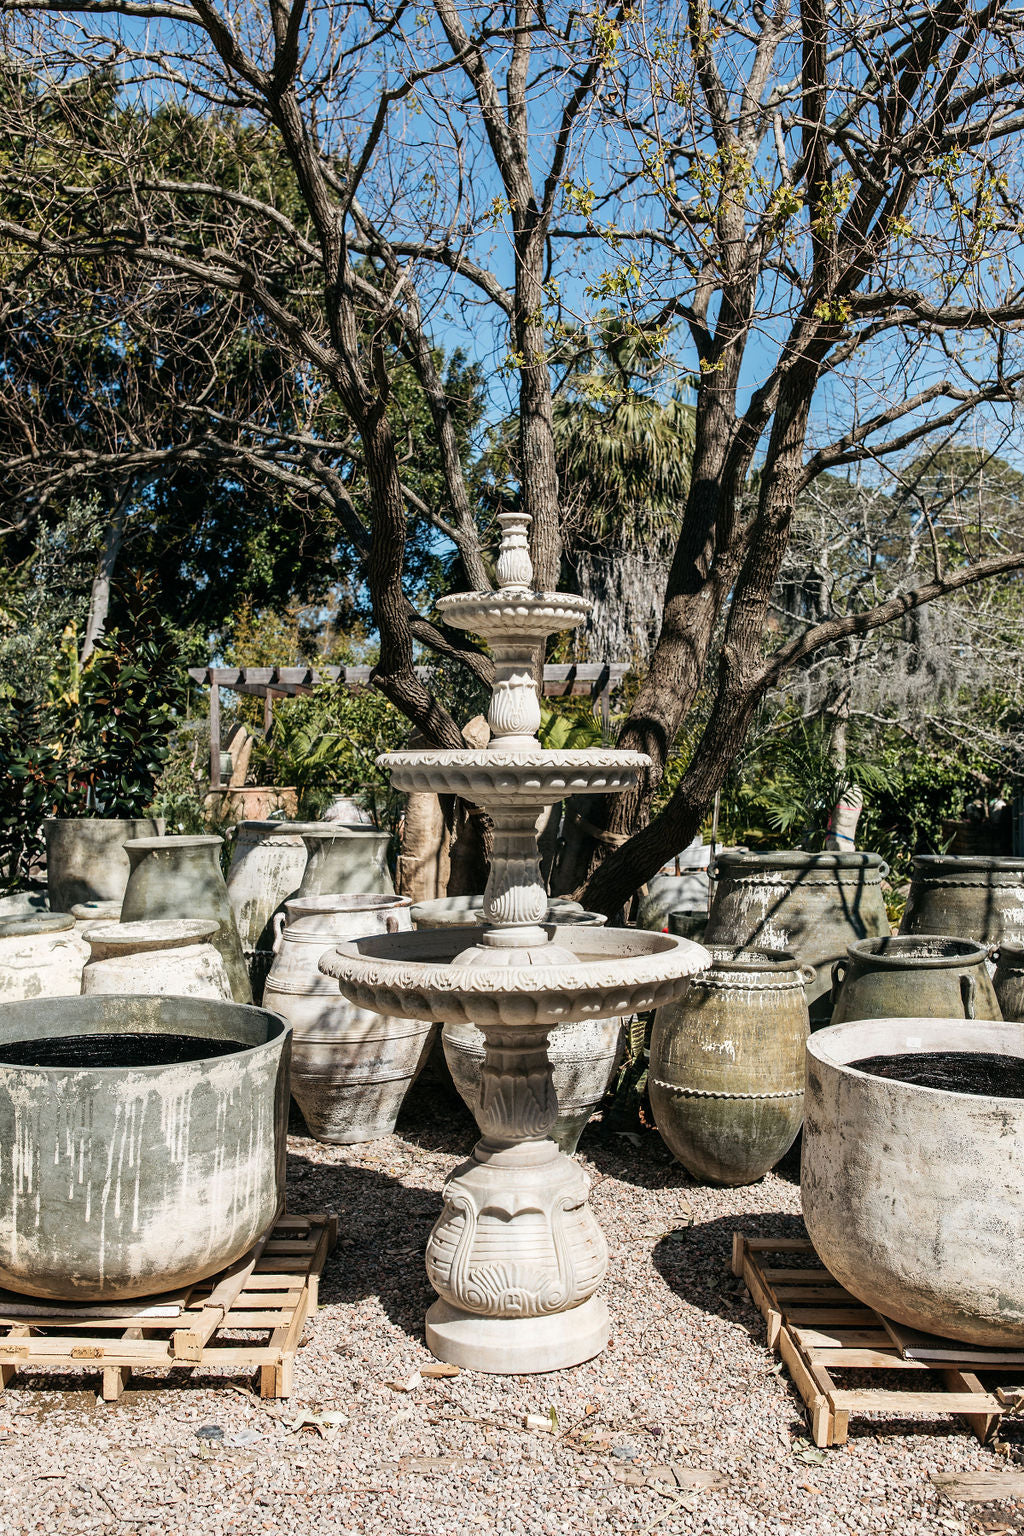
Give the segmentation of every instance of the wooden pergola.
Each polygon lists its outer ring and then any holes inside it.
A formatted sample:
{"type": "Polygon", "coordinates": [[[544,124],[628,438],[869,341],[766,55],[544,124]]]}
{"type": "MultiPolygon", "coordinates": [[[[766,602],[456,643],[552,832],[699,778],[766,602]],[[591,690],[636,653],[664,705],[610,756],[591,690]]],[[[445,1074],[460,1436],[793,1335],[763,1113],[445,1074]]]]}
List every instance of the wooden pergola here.
{"type": "MultiPolygon", "coordinates": [[[[222,689],[264,698],[264,730],[270,729],[274,699],[305,694],[324,684],[341,684],[354,691],[369,686],[372,669],[366,665],[355,666],[227,667],[195,667],[187,669],[189,678],[196,683],[210,687],[209,717],[210,729],[210,789],[221,789],[220,752],[220,693],[222,689]]],[[[599,709],[605,729],[610,725],[610,703],[612,691],[620,685],[629,669],[621,663],[548,665],[544,669],[544,693],[546,697],[590,696],[593,706],[599,709]]],[[[417,673],[426,680],[431,669],[417,668],[417,673]]]]}

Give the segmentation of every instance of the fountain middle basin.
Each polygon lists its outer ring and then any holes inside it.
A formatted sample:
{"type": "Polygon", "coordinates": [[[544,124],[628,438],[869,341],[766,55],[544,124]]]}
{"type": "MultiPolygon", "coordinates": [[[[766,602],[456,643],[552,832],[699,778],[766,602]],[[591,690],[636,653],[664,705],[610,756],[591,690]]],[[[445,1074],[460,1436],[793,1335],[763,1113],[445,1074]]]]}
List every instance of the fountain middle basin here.
{"type": "Polygon", "coordinates": [[[12,1003],[0,1007],[0,1287],[50,1300],[113,1301],[178,1289],[212,1275],[247,1252],[283,1209],[289,1086],[290,1029],[277,1017],[261,1009],[205,998],[110,994],[12,1003]]]}
{"type": "MultiPolygon", "coordinates": [[[[1016,1096],[1024,1054],[1024,1033],[1018,1024],[948,1018],[888,1018],[844,1023],[813,1034],[808,1042],[801,1185],[805,1224],[816,1252],[837,1280],[865,1304],[904,1325],[971,1344],[1024,1346],[1024,1275],[1019,1260],[1024,1204],[1024,1099],[1016,1096]],[[964,1069],[993,1056],[1006,1061],[1006,1095],[956,1091],[879,1075],[872,1058],[887,1057],[885,1072],[899,1072],[899,1058],[907,1057],[907,1075],[921,1075],[921,1057],[963,1058],[964,1069]]],[[[928,1071],[928,1080],[968,1082],[971,1074],[928,1071]]]]}

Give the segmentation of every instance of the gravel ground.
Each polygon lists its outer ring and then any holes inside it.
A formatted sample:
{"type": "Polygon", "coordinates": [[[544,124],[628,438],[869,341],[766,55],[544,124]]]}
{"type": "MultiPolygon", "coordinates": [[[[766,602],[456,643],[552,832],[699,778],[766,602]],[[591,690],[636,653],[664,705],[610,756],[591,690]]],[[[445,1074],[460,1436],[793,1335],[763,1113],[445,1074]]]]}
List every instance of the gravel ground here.
{"type": "Polygon", "coordinates": [[[940,1496],[929,1476],[938,1472],[1013,1475],[1024,1454],[1021,1429],[1006,1428],[1002,1450],[981,1448],[963,1424],[883,1421],[852,1426],[848,1446],[821,1453],[809,1445],[802,1407],[765,1345],[762,1321],[729,1271],[731,1233],[791,1235],[800,1203],[795,1164],[748,1188],[728,1191],[693,1185],[653,1133],[632,1140],[591,1125],[580,1148],[612,1255],[605,1289],[613,1319],[613,1341],[602,1358],[550,1376],[505,1379],[464,1373],[395,1390],[431,1359],[423,1343],[422,1316],[431,1299],[421,1257],[444,1177],[475,1139],[462,1105],[426,1103],[422,1089],[395,1137],[356,1148],[326,1148],[300,1133],[291,1139],[291,1210],[338,1212],[342,1238],[323,1275],[321,1304],[296,1361],[295,1394],[288,1403],[263,1403],[243,1384],[181,1376],[169,1390],[157,1377],[136,1376],[119,1404],[105,1406],[96,1398],[96,1377],[16,1377],[0,1403],[0,1532],[223,1533],[399,1533],[403,1536],[575,1536],[579,1533],[822,1533],[948,1533],[1024,1531],[1024,1502],[966,1503],[940,1496]],[[526,1414],[557,1419],[552,1431],[523,1428],[526,1414]]]}

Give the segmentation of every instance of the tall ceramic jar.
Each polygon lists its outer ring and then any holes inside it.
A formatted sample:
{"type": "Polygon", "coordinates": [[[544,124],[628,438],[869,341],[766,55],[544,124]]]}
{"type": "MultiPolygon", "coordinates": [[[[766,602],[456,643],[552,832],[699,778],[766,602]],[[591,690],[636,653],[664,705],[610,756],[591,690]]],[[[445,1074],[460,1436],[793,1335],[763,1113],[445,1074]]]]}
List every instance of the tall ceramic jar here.
{"type": "Polygon", "coordinates": [[[859,852],[816,854],[788,851],[755,854],[724,852],[718,856],[714,871],[715,887],[703,944],[787,951],[817,973],[806,989],[812,1027],[828,1023],[831,1012],[831,967],[852,941],[891,933],[880,882],[889,869],[877,854],[859,852]]]}
{"type": "Polygon", "coordinates": [[[298,892],[301,897],[328,894],[364,894],[395,895],[394,887],[387,861],[389,834],[374,827],[357,826],[340,823],[308,823],[295,826],[306,846],[307,861],[298,892]]]}
{"type": "Polygon", "coordinates": [[[1010,1022],[1024,1022],[1024,945],[1004,943],[1000,945],[995,957],[996,962],[993,985],[1002,1018],[1010,1022]]]}
{"type": "Polygon", "coordinates": [[[47,878],[50,909],[57,912],[69,912],[74,904],[98,900],[119,900],[123,895],[131,869],[123,847],[129,840],[159,835],[164,829],[163,818],[112,819],[83,817],[79,818],[49,818],[43,822],[47,853],[47,878]]]}
{"type": "Polygon", "coordinates": [[[285,899],[297,892],[306,866],[307,849],[294,822],[243,820],[234,828],[231,859],[226,879],[229,898],[249,970],[254,1000],[259,1002],[274,955],[274,915],[280,910],[285,899]]]}
{"type": "Polygon", "coordinates": [[[70,911],[75,920],[76,932],[83,937],[86,929],[99,923],[116,923],[120,920],[121,900],[112,901],[90,901],[73,905],[70,911]]]}
{"type": "Polygon", "coordinates": [[[438,1026],[361,1010],[340,997],[336,982],[319,972],[318,962],[323,953],[343,941],[411,929],[408,898],[356,894],[298,897],[287,901],[278,950],[265,987],[265,1006],[293,1026],[291,1089],[312,1135],[323,1142],[347,1144],[371,1140],[391,1134],[406,1094],[427,1057],[438,1026]]]}
{"type": "Polygon", "coordinates": [[[132,868],[121,909],[121,922],[173,918],[212,918],[220,925],[213,941],[225,965],[235,1002],[249,1003],[253,999],[246,964],[219,861],[223,838],[213,835],[173,835],[168,837],[136,839],[125,845],[132,868]]]}
{"type": "Polygon", "coordinates": [[[943,936],[899,936],[862,940],[848,947],[847,956],[833,963],[832,1020],[835,1025],[856,1019],[920,1017],[997,1019],[1002,1017],[986,964],[988,952],[985,946],[969,940],[943,936]]]}
{"type": "Polygon", "coordinates": [[[91,953],[82,976],[81,995],[112,994],[206,997],[232,1001],[229,978],[220,955],[212,942],[220,926],[214,919],[167,919],[161,920],[98,924],[89,928],[86,938],[91,953]]]}
{"type": "Polygon", "coordinates": [[[648,1089],[657,1128],[671,1151],[697,1180],[731,1186],[749,1184],[766,1174],[793,1145],[803,1119],[804,1055],[809,1023],[804,984],[814,974],[789,953],[707,945],[713,963],[692,976],[683,997],[657,1011],[651,1037],[648,1089]]]}
{"type": "Polygon", "coordinates": [[[75,933],[75,919],[68,913],[37,913],[0,918],[0,1003],[52,997],[74,996],[80,993],[83,968],[89,953],[88,947],[75,933]]]}
{"type": "Polygon", "coordinates": [[[922,855],[914,857],[910,890],[900,929],[900,934],[952,934],[989,945],[1024,942],[1024,858],[972,856],[922,855]]]}

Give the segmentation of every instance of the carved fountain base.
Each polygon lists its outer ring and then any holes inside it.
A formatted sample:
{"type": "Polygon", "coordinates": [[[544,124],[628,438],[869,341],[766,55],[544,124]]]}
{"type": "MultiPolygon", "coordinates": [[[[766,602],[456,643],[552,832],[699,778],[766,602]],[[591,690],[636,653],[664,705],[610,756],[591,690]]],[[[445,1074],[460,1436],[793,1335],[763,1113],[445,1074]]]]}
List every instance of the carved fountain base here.
{"type": "Polygon", "coordinates": [[[470,1159],[454,1171],[445,1185],[443,1210],[427,1241],[427,1274],[440,1299],[427,1314],[427,1343],[436,1357],[464,1367],[495,1373],[543,1372],[577,1364],[602,1351],[609,1333],[606,1304],[594,1295],[606,1272],[608,1247],[587,1202],[589,1182],[581,1168],[549,1138],[558,1111],[547,1048],[547,1028],[504,1028],[484,1024],[486,1047],[478,1121],[483,1134],[470,1159]]]}

